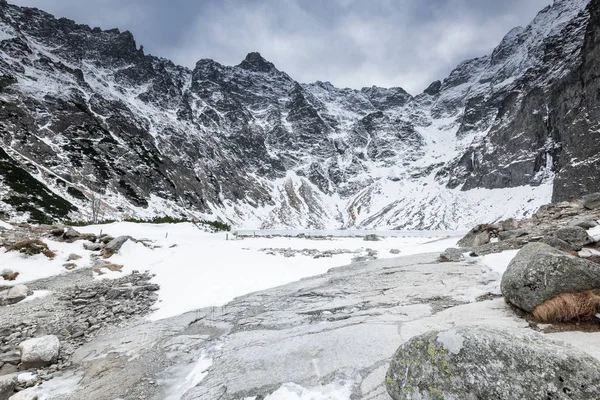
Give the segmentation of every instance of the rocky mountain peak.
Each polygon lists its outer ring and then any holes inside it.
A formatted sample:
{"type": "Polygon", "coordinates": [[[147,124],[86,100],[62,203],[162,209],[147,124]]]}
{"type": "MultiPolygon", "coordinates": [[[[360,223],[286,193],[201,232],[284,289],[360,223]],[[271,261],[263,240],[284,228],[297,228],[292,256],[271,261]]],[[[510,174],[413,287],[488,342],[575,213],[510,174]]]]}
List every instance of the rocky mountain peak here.
{"type": "Polygon", "coordinates": [[[240,68],[255,72],[259,72],[268,73],[273,71],[277,71],[273,63],[270,62],[263,58],[261,54],[257,52],[250,52],[242,62],[237,66],[240,68]]]}
{"type": "Polygon", "coordinates": [[[599,147],[592,133],[597,131],[596,81],[597,19],[592,12],[600,0],[560,1],[539,14],[526,28],[512,30],[492,54],[460,63],[444,80],[433,82],[423,94],[413,97],[401,88],[366,87],[362,89],[338,88],[328,82],[300,84],[253,51],[237,66],[225,66],[208,59],[198,61],[193,71],[139,51],[132,34],[118,30],[101,31],[38,10],[0,4],[0,195],[0,211],[19,218],[48,222],[48,216],[61,219],[78,210],[82,219],[97,191],[106,193],[107,217],[165,215],[226,220],[235,225],[256,228],[348,228],[453,229],[496,218],[526,215],[552,198],[568,199],[596,190],[599,147]],[[482,199],[478,189],[494,189],[494,195],[482,199]],[[496,197],[507,197],[507,208],[497,207],[496,197]]]}

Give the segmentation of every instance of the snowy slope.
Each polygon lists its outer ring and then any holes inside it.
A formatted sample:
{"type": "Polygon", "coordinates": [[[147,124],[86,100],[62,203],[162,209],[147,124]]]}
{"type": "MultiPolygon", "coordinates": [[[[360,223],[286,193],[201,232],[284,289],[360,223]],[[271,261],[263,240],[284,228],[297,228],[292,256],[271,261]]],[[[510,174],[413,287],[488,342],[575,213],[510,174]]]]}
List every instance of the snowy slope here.
{"type": "MultiPolygon", "coordinates": [[[[528,215],[553,197],[553,178],[566,167],[557,163],[561,147],[556,135],[543,138],[522,136],[514,126],[510,107],[528,110],[527,93],[550,87],[580,66],[588,17],[588,0],[561,1],[543,10],[527,27],[513,29],[491,55],[461,63],[443,82],[434,82],[425,92],[413,97],[400,88],[339,89],[327,82],[300,84],[256,53],[250,53],[238,66],[224,66],[212,60],[202,60],[191,70],[143,53],[129,32],[91,28],[35,10],[0,3],[0,145],[13,172],[0,174],[0,208],[13,218],[45,220],[31,211],[40,207],[47,217],[89,219],[91,204],[100,200],[104,217],[171,215],[221,219],[246,228],[382,228],[457,229],[502,218],[528,215]],[[34,196],[20,182],[31,178],[43,184],[34,196]]],[[[523,130],[539,125],[537,120],[518,125],[523,130]]]]}

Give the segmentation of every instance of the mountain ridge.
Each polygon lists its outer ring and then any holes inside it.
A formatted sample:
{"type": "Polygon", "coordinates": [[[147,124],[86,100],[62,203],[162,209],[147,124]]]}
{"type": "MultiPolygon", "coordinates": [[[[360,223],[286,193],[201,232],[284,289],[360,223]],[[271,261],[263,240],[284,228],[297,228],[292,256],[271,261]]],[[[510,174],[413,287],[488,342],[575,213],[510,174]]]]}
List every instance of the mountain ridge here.
{"type": "MultiPolygon", "coordinates": [[[[300,84],[254,51],[236,66],[224,66],[210,59],[199,60],[193,69],[178,66],[168,60],[145,54],[130,32],[92,28],[33,9],[25,9],[0,1],[1,103],[0,145],[13,162],[79,211],[62,214],[48,213],[48,218],[89,218],[90,202],[100,197],[107,217],[168,215],[222,219],[247,228],[346,228],[453,229],[500,218],[527,215],[549,200],[574,198],[598,188],[598,180],[592,176],[582,185],[555,185],[555,177],[578,175],[562,154],[580,154],[565,145],[563,130],[554,132],[539,114],[538,108],[548,106],[547,119],[564,120],[559,104],[547,104],[544,95],[580,67],[584,55],[593,53],[591,13],[598,1],[557,2],[541,11],[528,27],[512,29],[490,55],[461,62],[443,81],[434,81],[425,91],[413,97],[402,88],[337,88],[327,82],[300,84]],[[499,210],[489,196],[504,197],[506,207],[499,210]]],[[[11,218],[28,219],[27,210],[44,204],[29,201],[4,179],[0,187],[0,208],[11,218]]],[[[588,139],[590,150],[600,147],[594,137],[588,139]]]]}

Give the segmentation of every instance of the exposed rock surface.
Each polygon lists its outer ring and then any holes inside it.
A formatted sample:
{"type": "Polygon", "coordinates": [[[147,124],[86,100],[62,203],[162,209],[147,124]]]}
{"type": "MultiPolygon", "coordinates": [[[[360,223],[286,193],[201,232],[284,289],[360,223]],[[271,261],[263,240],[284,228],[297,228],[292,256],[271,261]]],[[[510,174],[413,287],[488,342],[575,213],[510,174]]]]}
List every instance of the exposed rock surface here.
{"type": "Polygon", "coordinates": [[[526,311],[531,312],[538,306],[562,293],[571,293],[600,288],[600,264],[581,259],[542,243],[531,243],[522,248],[509,265],[502,278],[501,291],[509,302],[526,311]]]}
{"type": "Polygon", "coordinates": [[[600,361],[566,344],[545,338],[541,334],[486,327],[463,327],[439,332],[434,331],[414,338],[400,347],[392,358],[386,378],[387,391],[394,400],[435,399],[537,399],[542,393],[544,398],[594,400],[600,398],[600,361]]]}

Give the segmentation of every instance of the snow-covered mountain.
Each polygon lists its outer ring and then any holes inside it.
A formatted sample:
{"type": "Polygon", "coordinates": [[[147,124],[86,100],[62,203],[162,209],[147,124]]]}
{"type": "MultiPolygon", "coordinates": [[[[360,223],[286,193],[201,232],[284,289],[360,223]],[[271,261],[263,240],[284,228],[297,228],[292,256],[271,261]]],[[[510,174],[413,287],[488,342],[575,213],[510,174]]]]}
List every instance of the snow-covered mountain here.
{"type": "Polygon", "coordinates": [[[0,208],[13,217],[44,221],[53,218],[87,218],[99,202],[105,217],[124,216],[182,215],[225,220],[244,227],[293,228],[347,228],[452,229],[501,218],[526,215],[549,201],[574,198],[600,189],[599,75],[600,0],[557,0],[543,11],[526,27],[513,29],[490,55],[460,63],[445,80],[432,83],[423,93],[413,97],[401,88],[339,89],[327,82],[300,84],[257,53],[250,53],[238,66],[224,66],[212,60],[199,60],[193,71],[145,53],[130,33],[89,27],[33,9],[17,7],[0,0],[0,208]]]}

